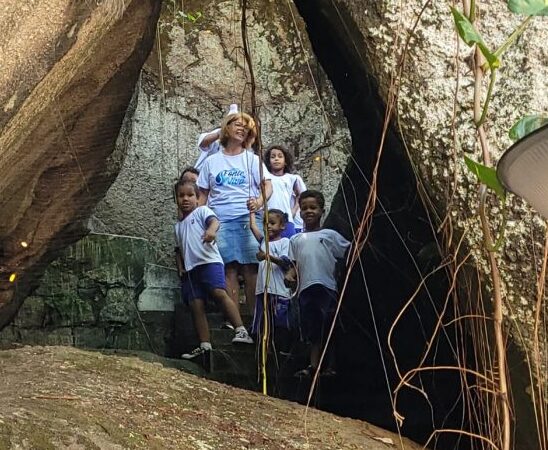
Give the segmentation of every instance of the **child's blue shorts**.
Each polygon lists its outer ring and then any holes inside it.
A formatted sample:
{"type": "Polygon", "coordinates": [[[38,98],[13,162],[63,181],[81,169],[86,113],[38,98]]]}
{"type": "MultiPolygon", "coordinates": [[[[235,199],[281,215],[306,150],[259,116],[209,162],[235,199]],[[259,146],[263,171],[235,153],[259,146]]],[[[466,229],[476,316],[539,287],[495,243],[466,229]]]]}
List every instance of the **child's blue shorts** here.
{"type": "Polygon", "coordinates": [[[304,338],[314,344],[322,343],[326,338],[332,323],[337,304],[337,293],[319,284],[314,284],[301,292],[299,296],[299,300],[301,327],[304,338]]]}
{"type": "MultiPolygon", "coordinates": [[[[268,313],[270,321],[269,324],[272,327],[289,329],[289,309],[290,299],[274,294],[268,294],[267,303],[269,309],[268,313]]],[[[254,315],[251,334],[258,335],[261,331],[262,323],[264,312],[264,294],[257,294],[256,299],[254,315]]]]}
{"type": "Polygon", "coordinates": [[[181,287],[183,302],[188,304],[195,299],[201,299],[205,301],[208,297],[208,293],[214,289],[226,289],[224,266],[222,263],[210,263],[197,266],[190,271],[184,274],[181,287]]]}

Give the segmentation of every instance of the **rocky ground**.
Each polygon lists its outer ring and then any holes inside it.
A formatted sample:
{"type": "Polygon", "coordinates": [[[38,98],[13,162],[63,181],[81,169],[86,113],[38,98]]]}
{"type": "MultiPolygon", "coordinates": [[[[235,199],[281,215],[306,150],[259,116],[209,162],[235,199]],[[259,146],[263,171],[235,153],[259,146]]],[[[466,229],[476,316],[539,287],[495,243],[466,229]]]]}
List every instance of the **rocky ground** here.
{"type": "Polygon", "coordinates": [[[158,362],[146,362],[139,358],[110,355],[67,347],[25,347],[0,351],[0,449],[112,449],[135,448],[160,449],[355,449],[385,450],[392,448],[419,449],[417,445],[406,440],[400,441],[398,436],[363,422],[339,417],[295,404],[199,378],[172,368],[167,368],[158,362]]]}

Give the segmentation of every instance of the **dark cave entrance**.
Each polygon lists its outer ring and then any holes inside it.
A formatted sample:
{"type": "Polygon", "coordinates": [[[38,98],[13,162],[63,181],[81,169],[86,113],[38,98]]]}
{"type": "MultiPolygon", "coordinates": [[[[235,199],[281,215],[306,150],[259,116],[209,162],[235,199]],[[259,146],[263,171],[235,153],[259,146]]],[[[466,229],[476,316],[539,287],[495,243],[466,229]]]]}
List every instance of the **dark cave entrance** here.
{"type": "MultiPolygon", "coordinates": [[[[418,196],[413,173],[402,143],[391,126],[386,138],[378,182],[378,202],[368,243],[362,254],[363,272],[358,265],[352,273],[335,342],[339,377],[335,384],[320,384],[317,402],[318,407],[343,415],[363,419],[385,428],[396,430],[390,394],[400,380],[386,341],[391,325],[403,306],[411,297],[423,277],[440,263],[427,215],[418,196]]],[[[315,54],[334,87],[347,119],[352,136],[354,162],[350,162],[333,204],[326,224],[350,237],[349,221],[355,229],[370,189],[361,172],[370,177],[381,137],[385,106],[378,93],[377,85],[353,41],[360,42],[352,19],[327,0],[295,0],[297,7],[305,22],[315,54]]],[[[413,389],[403,389],[398,396],[397,411],[405,417],[401,430],[404,435],[424,443],[436,428],[469,429],[466,419],[462,381],[458,372],[440,371],[423,371],[413,379],[414,384],[420,386],[429,399],[413,389]]],[[[393,345],[401,374],[417,367],[444,304],[449,282],[442,270],[438,275],[430,278],[394,331],[393,345]]],[[[423,366],[457,366],[455,347],[461,338],[449,329],[439,334],[435,342],[436,351],[430,353],[423,366]]],[[[449,434],[441,434],[430,443],[444,449],[465,449],[471,446],[465,438],[449,434]]]]}

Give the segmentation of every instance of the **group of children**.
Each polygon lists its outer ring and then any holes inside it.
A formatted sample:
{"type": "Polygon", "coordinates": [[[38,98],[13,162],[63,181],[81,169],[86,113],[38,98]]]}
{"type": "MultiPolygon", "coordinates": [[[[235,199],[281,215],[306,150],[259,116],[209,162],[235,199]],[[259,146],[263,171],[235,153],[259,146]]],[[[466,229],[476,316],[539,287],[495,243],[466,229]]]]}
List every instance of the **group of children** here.
{"type": "MultiPolygon", "coordinates": [[[[337,305],[337,283],[335,271],[337,262],[343,259],[350,243],[336,231],[321,228],[321,220],[324,213],[324,197],[320,192],[306,189],[301,177],[292,173],[291,154],[283,146],[275,145],[266,150],[264,160],[272,187],[266,210],[267,220],[263,222],[263,211],[257,208],[250,208],[248,225],[257,242],[256,255],[259,265],[255,289],[256,301],[251,335],[258,336],[263,332],[265,314],[269,319],[268,325],[273,328],[273,333],[286,333],[290,326],[289,311],[292,297],[297,297],[302,336],[311,343],[310,365],[297,372],[295,376],[310,376],[319,366],[321,351],[337,305]]],[[[190,352],[182,355],[184,359],[209,358],[212,350],[204,304],[208,298],[217,301],[235,333],[232,343],[253,344],[253,340],[242,322],[238,306],[227,293],[224,265],[230,261],[224,261],[216,242],[217,233],[222,225],[213,210],[200,199],[200,190],[196,184],[199,172],[198,168],[190,168],[183,172],[175,187],[179,219],[175,226],[177,263],[182,282],[182,297],[190,308],[200,345],[190,352]]],[[[334,375],[333,358],[327,358],[327,363],[322,369],[322,375],[334,375]]],[[[208,155],[202,154],[197,164],[203,164],[208,155]]],[[[207,142],[209,149],[217,141],[207,142]]],[[[205,139],[202,134],[199,144],[205,139]]],[[[217,151],[223,151],[220,144],[217,151]]]]}

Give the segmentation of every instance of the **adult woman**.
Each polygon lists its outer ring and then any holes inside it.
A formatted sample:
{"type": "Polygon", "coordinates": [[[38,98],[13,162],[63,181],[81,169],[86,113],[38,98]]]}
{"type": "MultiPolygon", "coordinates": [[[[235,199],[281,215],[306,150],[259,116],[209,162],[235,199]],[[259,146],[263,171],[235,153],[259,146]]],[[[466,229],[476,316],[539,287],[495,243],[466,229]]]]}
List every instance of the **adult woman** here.
{"type": "MultiPolygon", "coordinates": [[[[259,211],[264,205],[260,190],[261,179],[260,174],[260,160],[254,153],[248,150],[256,136],[256,126],[254,120],[246,113],[234,113],[225,117],[221,127],[220,138],[221,150],[207,158],[202,167],[197,183],[201,193],[200,204],[207,204],[215,212],[221,224],[217,237],[217,243],[225,265],[226,282],[230,297],[238,305],[238,272],[244,276],[246,299],[250,308],[254,308],[255,291],[258,262],[256,258],[257,244],[249,226],[249,212],[259,211]]],[[[267,199],[272,193],[269,171],[263,166],[267,199]]]]}

